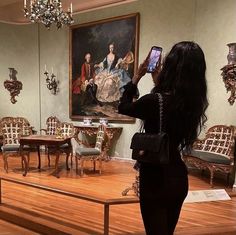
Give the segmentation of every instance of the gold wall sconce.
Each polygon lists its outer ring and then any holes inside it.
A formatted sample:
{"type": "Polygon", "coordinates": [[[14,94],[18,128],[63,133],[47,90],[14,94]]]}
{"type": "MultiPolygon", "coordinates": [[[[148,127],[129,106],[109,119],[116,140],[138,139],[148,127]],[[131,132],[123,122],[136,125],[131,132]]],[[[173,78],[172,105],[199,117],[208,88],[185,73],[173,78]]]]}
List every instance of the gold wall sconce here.
{"type": "Polygon", "coordinates": [[[59,91],[59,86],[58,88],[59,82],[60,81],[56,79],[56,75],[53,73],[53,69],[52,67],[52,72],[50,76],[49,73],[46,68],[46,64],[45,66],[45,70],[44,74],[46,77],[46,83],[47,87],[51,92],[52,94],[56,95],[59,91]]]}
{"type": "Polygon", "coordinates": [[[22,86],[23,88],[22,82],[18,81],[16,76],[17,72],[14,68],[9,68],[10,73],[9,74],[10,79],[9,80],[5,80],[4,83],[4,87],[10,92],[11,100],[10,98],[11,102],[11,103],[15,104],[17,101],[15,97],[19,95],[20,94],[20,90],[22,90],[22,86]]]}
{"type": "Polygon", "coordinates": [[[221,73],[227,92],[230,92],[230,97],[228,98],[228,102],[232,105],[234,104],[236,97],[236,43],[230,43],[226,45],[229,47],[229,52],[227,56],[228,64],[229,65],[225,65],[222,69],[221,67],[222,73],[221,73]]]}

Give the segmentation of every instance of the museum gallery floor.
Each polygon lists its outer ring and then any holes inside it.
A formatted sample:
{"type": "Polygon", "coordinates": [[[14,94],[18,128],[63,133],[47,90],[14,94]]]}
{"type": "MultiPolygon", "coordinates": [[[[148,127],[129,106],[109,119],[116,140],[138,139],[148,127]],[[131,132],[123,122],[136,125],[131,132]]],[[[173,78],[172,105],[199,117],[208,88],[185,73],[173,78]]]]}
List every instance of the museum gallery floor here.
{"type": "MultiPolygon", "coordinates": [[[[2,181],[2,203],[0,207],[0,223],[1,229],[0,234],[37,234],[41,233],[48,234],[52,234],[99,235],[103,234],[103,222],[104,216],[103,205],[34,188],[2,181]],[[15,224],[8,222],[13,220],[15,224]]],[[[70,171],[66,171],[65,160],[62,155],[59,162],[60,174],[60,178],[57,178],[51,174],[54,170],[53,165],[55,159],[52,155],[51,167],[47,166],[47,157],[42,153],[42,168],[40,173],[37,168],[37,153],[31,153],[30,169],[26,177],[22,177],[21,165],[20,158],[9,158],[9,173],[5,174],[1,153],[0,156],[0,176],[6,176],[11,178],[55,188],[75,193],[81,193],[96,198],[101,198],[105,199],[114,198],[123,198],[121,193],[126,187],[131,186],[135,176],[135,172],[132,167],[133,163],[126,161],[121,161],[113,160],[104,163],[101,176],[98,172],[93,172],[92,168],[92,164],[86,163],[85,172],[85,176],[81,177],[75,173],[75,164],[72,166],[70,171]]],[[[223,235],[236,234],[236,197],[232,194],[232,200],[195,203],[186,203],[184,205],[175,235],[208,235],[212,234],[223,235]]],[[[134,204],[116,205],[110,206],[109,223],[109,234],[114,235],[132,234],[137,235],[144,235],[144,229],[140,215],[139,204],[134,204]]],[[[190,190],[210,189],[208,177],[204,176],[201,177],[199,173],[194,172],[190,174],[190,190]]],[[[215,183],[215,188],[221,188],[225,187],[225,179],[219,177],[215,183]]],[[[133,192],[131,190],[128,197],[134,197],[133,192]]]]}

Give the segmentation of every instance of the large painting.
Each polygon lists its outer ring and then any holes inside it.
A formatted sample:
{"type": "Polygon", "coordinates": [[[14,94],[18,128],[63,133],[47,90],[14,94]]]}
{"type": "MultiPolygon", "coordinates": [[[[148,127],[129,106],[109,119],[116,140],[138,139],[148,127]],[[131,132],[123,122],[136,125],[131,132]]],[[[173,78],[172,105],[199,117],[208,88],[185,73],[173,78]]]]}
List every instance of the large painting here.
{"type": "Polygon", "coordinates": [[[95,122],[101,118],[105,118],[112,122],[133,122],[134,119],[124,115],[118,114],[117,109],[120,98],[124,90],[124,86],[130,81],[137,67],[139,35],[139,13],[124,16],[73,26],[70,29],[70,118],[73,120],[82,120],[85,118],[92,118],[95,122]]]}

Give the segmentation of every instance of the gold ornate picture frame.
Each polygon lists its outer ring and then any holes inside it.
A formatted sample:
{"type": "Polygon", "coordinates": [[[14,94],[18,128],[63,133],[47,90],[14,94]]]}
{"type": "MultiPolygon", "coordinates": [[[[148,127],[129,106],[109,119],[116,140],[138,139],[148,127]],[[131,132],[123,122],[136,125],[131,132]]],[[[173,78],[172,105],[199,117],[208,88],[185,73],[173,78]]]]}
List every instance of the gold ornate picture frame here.
{"type": "Polygon", "coordinates": [[[124,90],[124,86],[130,81],[138,65],[139,26],[139,13],[126,15],[78,25],[70,27],[70,92],[69,96],[70,118],[73,120],[82,120],[85,118],[92,118],[95,122],[101,118],[105,118],[110,122],[134,122],[134,118],[119,114],[117,111],[119,100],[124,90]]]}

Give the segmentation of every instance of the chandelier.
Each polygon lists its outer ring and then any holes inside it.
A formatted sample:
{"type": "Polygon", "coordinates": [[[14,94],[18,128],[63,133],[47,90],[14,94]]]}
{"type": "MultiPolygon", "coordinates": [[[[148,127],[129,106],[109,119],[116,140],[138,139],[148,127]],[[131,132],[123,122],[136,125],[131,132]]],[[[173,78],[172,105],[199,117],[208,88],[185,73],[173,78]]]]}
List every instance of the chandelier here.
{"type": "Polygon", "coordinates": [[[50,29],[50,27],[54,22],[59,30],[63,25],[71,25],[74,21],[72,17],[72,2],[70,5],[67,12],[63,12],[62,7],[61,0],[31,0],[29,1],[29,5],[27,8],[27,0],[24,0],[24,16],[29,19],[32,23],[40,23],[44,24],[47,29],[50,29]]]}

